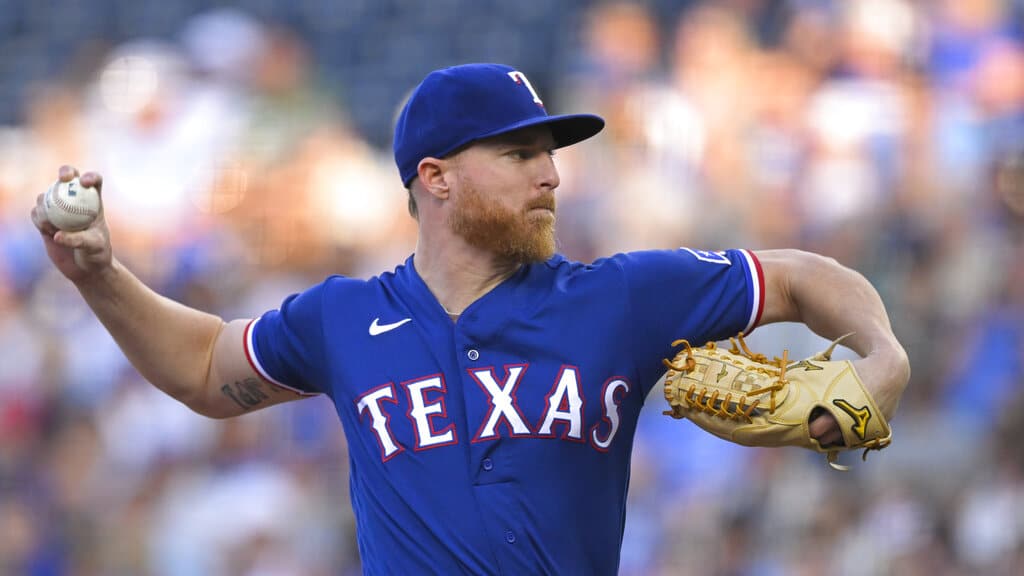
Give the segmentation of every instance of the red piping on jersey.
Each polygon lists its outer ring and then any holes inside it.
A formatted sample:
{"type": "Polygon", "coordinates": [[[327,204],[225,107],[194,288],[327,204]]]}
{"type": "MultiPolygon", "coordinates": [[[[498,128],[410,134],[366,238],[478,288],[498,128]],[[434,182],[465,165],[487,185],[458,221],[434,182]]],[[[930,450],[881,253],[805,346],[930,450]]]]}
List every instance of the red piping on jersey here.
{"type": "Polygon", "coordinates": [[[750,332],[759,325],[763,314],[765,298],[766,297],[765,290],[764,273],[758,258],[753,251],[747,251],[753,261],[756,269],[756,279],[760,296],[755,317],[750,329],[750,332]]]}
{"type": "Polygon", "coordinates": [[[250,352],[249,341],[250,343],[250,332],[257,319],[253,319],[247,324],[243,333],[243,350],[247,361],[253,370],[262,380],[279,388],[304,396],[315,396],[319,393],[305,391],[282,384],[271,379],[258,367],[250,352]]]}
{"type": "Polygon", "coordinates": [[[258,368],[254,360],[251,355],[249,347],[250,336],[250,332],[255,321],[255,319],[248,321],[243,333],[243,348],[245,355],[247,361],[255,373],[265,380],[267,380],[264,376],[262,371],[258,368]]]}

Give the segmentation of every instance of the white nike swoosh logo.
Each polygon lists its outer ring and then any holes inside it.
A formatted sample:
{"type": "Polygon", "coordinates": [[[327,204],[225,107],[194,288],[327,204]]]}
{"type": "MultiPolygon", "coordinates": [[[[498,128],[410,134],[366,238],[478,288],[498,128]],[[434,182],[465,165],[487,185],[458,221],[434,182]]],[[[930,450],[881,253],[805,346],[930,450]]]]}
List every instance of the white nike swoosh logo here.
{"type": "Polygon", "coordinates": [[[395,322],[383,325],[379,324],[379,318],[375,318],[369,327],[369,334],[372,336],[376,336],[399,327],[411,321],[413,319],[408,318],[395,322]]]}

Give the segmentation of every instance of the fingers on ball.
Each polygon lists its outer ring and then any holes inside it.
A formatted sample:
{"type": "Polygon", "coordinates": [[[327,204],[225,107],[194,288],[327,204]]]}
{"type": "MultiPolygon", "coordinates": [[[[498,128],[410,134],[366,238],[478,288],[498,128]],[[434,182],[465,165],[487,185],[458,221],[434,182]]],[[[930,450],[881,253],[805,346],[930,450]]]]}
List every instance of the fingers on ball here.
{"type": "Polygon", "coordinates": [[[32,220],[36,227],[44,234],[51,236],[58,230],[47,218],[45,209],[38,205],[32,209],[32,220]]]}
{"type": "Polygon", "coordinates": [[[55,241],[64,246],[71,248],[82,248],[85,242],[82,234],[78,232],[58,231],[54,237],[55,241]]]}
{"type": "Polygon", "coordinates": [[[59,174],[59,181],[67,182],[71,180],[79,175],[78,170],[72,166],[68,165],[64,165],[60,167],[58,174],[59,174]]]}
{"type": "Polygon", "coordinates": [[[86,187],[93,187],[97,189],[97,191],[101,191],[103,183],[102,176],[98,173],[90,170],[80,177],[80,183],[86,187]]]}

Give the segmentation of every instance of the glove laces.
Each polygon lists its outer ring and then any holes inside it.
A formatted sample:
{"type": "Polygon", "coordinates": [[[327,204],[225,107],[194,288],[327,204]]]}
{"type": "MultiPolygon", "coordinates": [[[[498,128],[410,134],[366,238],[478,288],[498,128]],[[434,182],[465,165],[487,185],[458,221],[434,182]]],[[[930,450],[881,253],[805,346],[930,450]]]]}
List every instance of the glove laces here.
{"type": "MultiPolygon", "coordinates": [[[[762,401],[761,397],[751,401],[750,397],[769,394],[768,412],[773,414],[777,407],[776,394],[782,390],[788,382],[785,378],[788,361],[788,350],[784,350],[783,356],[770,360],[763,354],[751,352],[740,332],[736,337],[730,337],[731,348],[730,353],[741,355],[762,366],[753,367],[757,371],[776,378],[768,385],[743,394],[726,393],[720,400],[720,390],[709,391],[707,387],[698,388],[695,382],[685,392],[683,400],[688,409],[703,412],[713,416],[751,423],[752,418],[762,401]]],[[[686,356],[681,365],[666,359],[661,360],[664,365],[675,372],[688,374],[696,368],[696,361],[693,357],[693,348],[687,340],[682,339],[672,342],[673,347],[681,345],[685,347],[686,356]]],[[[714,350],[718,347],[715,342],[709,342],[704,346],[708,350],[714,350]]],[[[674,410],[664,412],[676,418],[682,418],[683,414],[676,414],[674,410]]]]}

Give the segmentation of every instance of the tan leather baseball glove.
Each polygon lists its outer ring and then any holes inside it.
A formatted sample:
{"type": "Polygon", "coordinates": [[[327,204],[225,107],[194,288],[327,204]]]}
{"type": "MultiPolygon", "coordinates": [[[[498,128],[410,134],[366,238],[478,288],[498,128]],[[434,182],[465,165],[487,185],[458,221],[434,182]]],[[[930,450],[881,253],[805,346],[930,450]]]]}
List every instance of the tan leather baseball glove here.
{"type": "Polygon", "coordinates": [[[826,351],[798,362],[789,362],[788,351],[771,360],[748,349],[742,334],[730,339],[731,349],[723,349],[712,342],[695,349],[685,340],[673,341],[673,346],[683,345],[683,349],[671,360],[662,360],[668,369],[663,390],[671,408],[664,413],[675,418],[688,418],[703,429],[724,439],[744,445],[765,447],[799,446],[827,454],[827,461],[833,468],[845,470],[849,467],[836,464],[839,451],[864,449],[863,458],[872,450],[880,450],[891,443],[891,429],[849,361],[831,361],[831,355],[835,347],[846,335],[834,341],[826,351]],[[809,420],[816,409],[826,410],[838,420],[845,442],[844,446],[822,446],[809,434],[809,420]]]}

